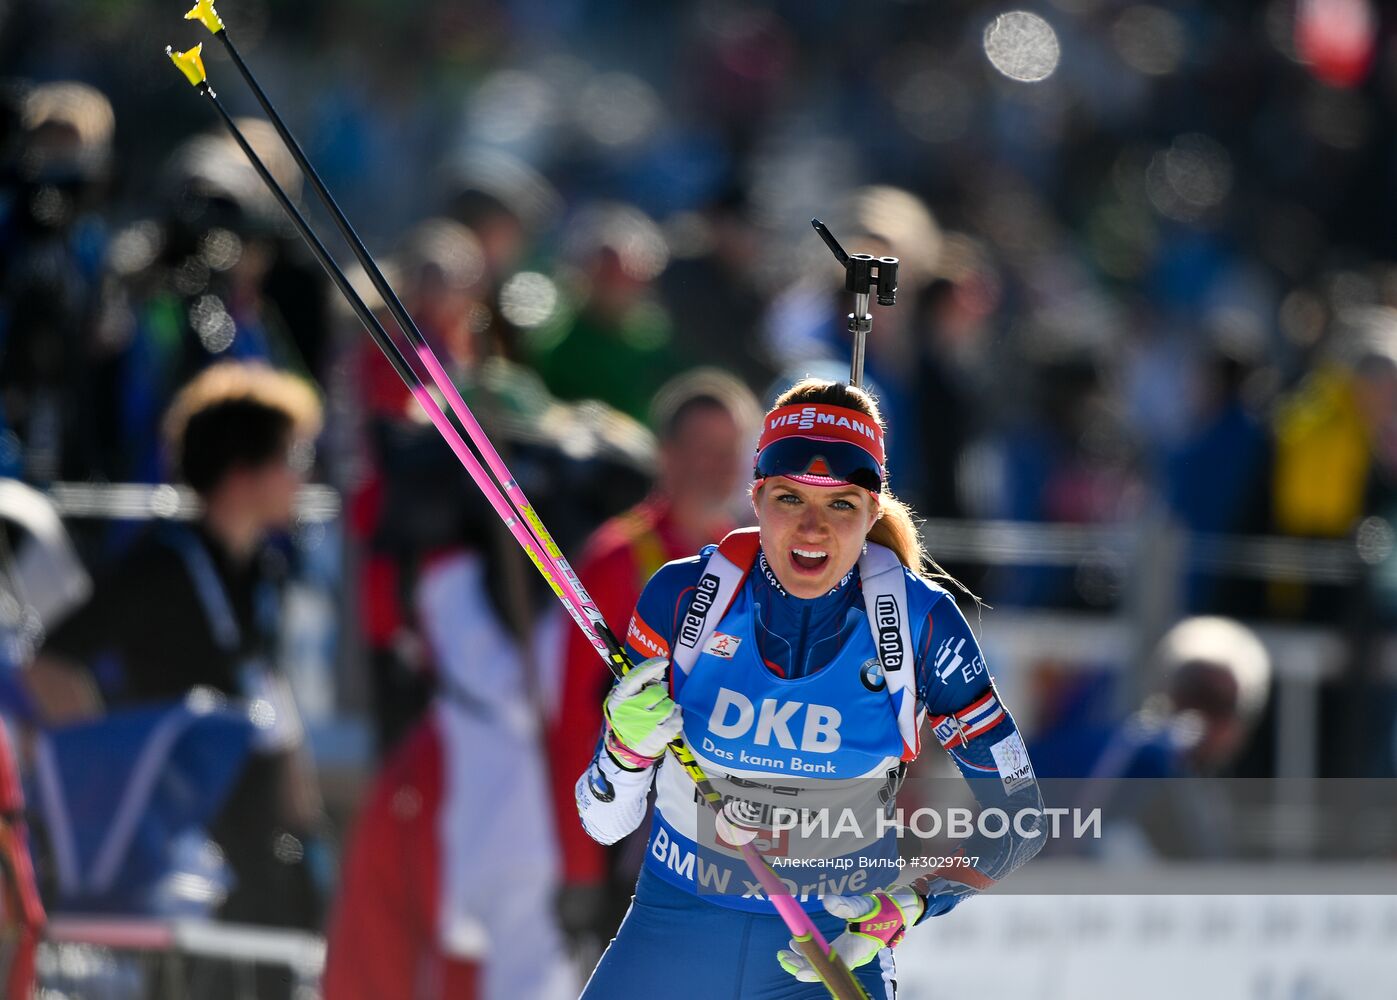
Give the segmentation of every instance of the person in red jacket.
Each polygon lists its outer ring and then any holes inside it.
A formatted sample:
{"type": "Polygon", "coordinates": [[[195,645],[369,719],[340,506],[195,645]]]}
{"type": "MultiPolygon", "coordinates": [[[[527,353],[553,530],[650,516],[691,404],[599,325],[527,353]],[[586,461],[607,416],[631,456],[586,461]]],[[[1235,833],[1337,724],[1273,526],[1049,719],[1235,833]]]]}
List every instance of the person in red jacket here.
{"type": "MultiPolygon", "coordinates": [[[[704,368],[676,377],[659,390],[651,407],[651,424],[659,439],[659,474],[654,489],[640,504],[602,524],[590,538],[576,567],[580,578],[608,622],[618,629],[628,621],[645,582],[661,566],[720,539],[734,527],[746,459],[751,451],[760,415],[756,400],[743,383],[718,369],[704,368]]],[[[591,758],[602,723],[600,704],[613,679],[581,631],[567,629],[561,696],[548,739],[554,808],[563,863],[562,924],[573,936],[592,935],[603,944],[620,923],[640,859],[627,866],[625,844],[609,850],[588,837],[577,821],[572,789],[575,777],[591,758]]],[[[630,636],[631,643],[644,647],[644,637],[630,636]]]]}
{"type": "Polygon", "coordinates": [[[28,838],[24,816],[24,798],[4,724],[0,721],[0,983],[5,997],[26,1000],[31,996],[35,982],[35,961],[37,946],[45,924],[46,917],[38,892],[28,846],[28,838]]]}
{"type": "Polygon", "coordinates": [[[472,1000],[477,999],[478,958],[473,949],[455,951],[438,946],[438,929],[433,918],[440,910],[440,814],[444,777],[443,745],[434,724],[421,724],[403,740],[375,782],[350,841],[341,876],[343,893],[335,912],[329,937],[332,944],[323,985],[324,996],[341,1000],[415,1000],[438,997],[472,1000]]]}
{"type": "Polygon", "coordinates": [[[556,643],[561,614],[541,619],[530,643],[520,643],[501,620],[485,586],[486,560],[478,551],[462,548],[442,552],[421,569],[412,602],[440,682],[430,708],[398,744],[374,783],[348,839],[339,892],[328,933],[323,990],[324,1000],[572,1000],[578,990],[554,913],[558,863],[538,714],[529,708],[528,648],[556,643]]]}

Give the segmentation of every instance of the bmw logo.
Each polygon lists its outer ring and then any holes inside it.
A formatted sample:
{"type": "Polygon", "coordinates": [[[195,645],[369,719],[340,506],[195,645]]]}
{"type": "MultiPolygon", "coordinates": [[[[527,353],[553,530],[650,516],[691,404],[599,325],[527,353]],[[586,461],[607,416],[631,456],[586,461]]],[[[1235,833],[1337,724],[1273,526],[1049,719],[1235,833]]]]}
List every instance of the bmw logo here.
{"type": "Polygon", "coordinates": [[[886,682],[880,659],[872,658],[864,662],[860,672],[860,680],[868,690],[876,692],[886,689],[886,682]]]}

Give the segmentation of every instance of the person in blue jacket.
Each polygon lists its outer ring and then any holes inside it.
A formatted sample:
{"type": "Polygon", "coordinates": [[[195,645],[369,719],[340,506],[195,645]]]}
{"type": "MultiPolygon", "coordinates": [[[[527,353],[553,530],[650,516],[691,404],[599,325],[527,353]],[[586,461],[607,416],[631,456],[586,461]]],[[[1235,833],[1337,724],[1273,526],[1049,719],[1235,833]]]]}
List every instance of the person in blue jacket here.
{"type": "Polygon", "coordinates": [[[806,378],[784,393],[762,423],[751,496],[759,527],[731,533],[720,545],[661,567],[643,589],[629,626],[626,647],[638,665],[616,684],[604,702],[606,724],[595,756],[575,787],[582,825],[596,840],[612,844],[641,824],[652,784],[656,795],[647,853],[631,908],[584,990],[584,998],[815,998],[829,995],[739,857],[711,847],[735,842],[734,826],[707,820],[684,769],[664,760],[665,745],[681,735],[714,783],[753,799],[789,797],[801,810],[814,792],[873,788],[890,813],[906,765],[918,755],[924,720],[966,778],[981,806],[1029,816],[998,837],[976,832],[936,868],[874,869],[872,858],[898,854],[893,832],[844,831],[820,843],[828,857],[801,859],[799,869],[781,870],[791,853],[775,811],[749,808],[731,815],[761,815],[763,852],[837,952],[872,998],[894,996],[893,951],[908,927],[992,886],[1041,848],[1041,797],[1020,735],[998,695],[972,632],[947,590],[921,574],[926,558],[910,510],[889,492],[881,417],[872,396],[842,383],[806,378]]]}

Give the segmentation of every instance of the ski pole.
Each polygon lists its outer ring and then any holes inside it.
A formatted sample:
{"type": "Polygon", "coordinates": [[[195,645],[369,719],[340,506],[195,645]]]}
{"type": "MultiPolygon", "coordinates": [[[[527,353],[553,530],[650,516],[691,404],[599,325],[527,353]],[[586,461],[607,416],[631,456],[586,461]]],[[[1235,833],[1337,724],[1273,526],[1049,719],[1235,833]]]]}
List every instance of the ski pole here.
{"type": "MultiPolygon", "coordinates": [[[[166,53],[201,95],[210,99],[230,133],[373,338],[483,493],[579,625],[602,653],[613,673],[620,677],[632,667],[629,658],[594,606],[586,616],[578,594],[569,584],[576,574],[562,574],[557,564],[562,556],[535,513],[521,522],[500,489],[472,453],[393,340],[360,297],[302,215],[253,150],[208,83],[199,45],[181,54],[167,48],[166,53]],[[546,544],[530,532],[535,525],[547,540],[546,544]]],[[[868,1000],[865,993],[776,874],[749,841],[739,850],[787,925],[796,944],[836,1000],[868,1000]]],[[[676,740],[668,746],[686,772],[695,781],[705,802],[721,815],[722,799],[683,740],[676,740]]],[[[495,453],[504,480],[513,480],[495,453]]],[[[483,431],[472,418],[475,428],[484,439],[483,431]]]]}
{"type": "MultiPolygon", "coordinates": [[[[373,315],[289,197],[275,180],[245,138],[207,81],[201,58],[201,45],[178,54],[167,47],[167,53],[201,94],[210,99],[228,130],[317,258],[424,411],[529,556],[557,592],[558,585],[534,539],[499,493],[485,471],[395,343],[373,315]]],[[[569,601],[565,605],[577,616],[574,605],[569,601]]]]}
{"type": "MultiPolygon", "coordinates": [[[[599,611],[522,491],[411,316],[374,259],[232,41],[211,0],[200,0],[185,15],[185,20],[197,20],[219,40],[375,288],[453,412],[509,498],[552,559],[568,588],[572,589],[584,613],[597,624],[602,624],[599,611]]],[[[602,655],[610,657],[610,650],[589,632],[589,638],[602,655]]]]}

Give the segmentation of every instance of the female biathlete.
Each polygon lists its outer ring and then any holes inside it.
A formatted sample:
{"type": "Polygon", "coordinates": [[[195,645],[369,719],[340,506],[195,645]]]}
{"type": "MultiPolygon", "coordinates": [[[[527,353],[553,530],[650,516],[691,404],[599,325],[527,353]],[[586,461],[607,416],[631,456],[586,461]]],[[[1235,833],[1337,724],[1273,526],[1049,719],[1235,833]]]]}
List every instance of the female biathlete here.
{"type": "Polygon", "coordinates": [[[984,807],[1002,808],[1014,822],[983,826],[936,868],[903,868],[877,869],[847,860],[860,853],[887,856],[891,825],[881,838],[856,833],[826,840],[829,854],[849,857],[816,874],[809,861],[783,872],[779,835],[758,844],[873,999],[894,996],[892,951],[910,926],[1003,878],[1041,848],[1041,798],[1021,738],[997,695],[971,630],[947,591],[919,574],[925,557],[909,510],[887,490],[881,416],[868,393],[840,383],[806,379],[785,393],[763,420],[751,495],[758,523],[691,558],[665,564],[647,583],[630,622],[626,646],[639,665],[614,687],[605,702],[606,726],[595,757],[575,788],[582,824],[593,838],[611,844],[639,826],[653,781],[657,796],[647,854],[631,908],[586,987],[583,1000],[630,998],[811,998],[828,996],[738,856],[711,849],[716,835],[686,774],[663,756],[666,744],[681,734],[716,785],[798,802],[809,788],[873,786],[890,812],[905,764],[916,756],[925,716],[984,807]]]}

